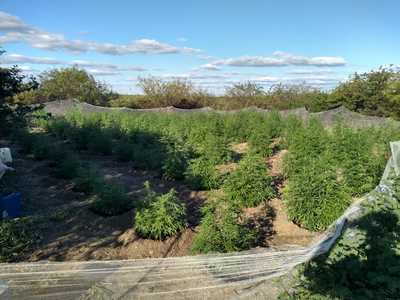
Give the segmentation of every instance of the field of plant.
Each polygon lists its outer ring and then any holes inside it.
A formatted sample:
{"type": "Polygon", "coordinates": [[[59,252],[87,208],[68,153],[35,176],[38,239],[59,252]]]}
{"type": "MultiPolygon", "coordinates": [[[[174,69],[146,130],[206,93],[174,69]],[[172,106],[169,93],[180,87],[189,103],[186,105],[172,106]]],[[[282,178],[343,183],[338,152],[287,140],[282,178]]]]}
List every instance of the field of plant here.
{"type": "MultiPolygon", "coordinates": [[[[116,113],[96,113],[84,114],[78,111],[73,111],[61,118],[54,118],[38,113],[33,125],[34,129],[20,130],[13,134],[23,151],[37,160],[50,159],[56,177],[73,182],[73,190],[86,194],[90,202],[90,210],[105,218],[133,211],[132,229],[143,238],[161,240],[178,234],[188,226],[195,227],[196,234],[192,246],[192,253],[223,252],[243,250],[260,245],[260,229],[244,213],[246,209],[268,204],[270,199],[277,197],[282,199],[289,218],[297,225],[312,231],[322,231],[344,211],[354,199],[373,189],[378,182],[388,157],[388,141],[399,139],[400,133],[396,125],[377,128],[351,129],[339,123],[331,128],[325,128],[316,119],[305,122],[293,116],[284,119],[277,113],[242,112],[231,114],[173,114],[139,113],[130,114],[116,113]],[[118,181],[106,182],[96,169],[86,165],[82,155],[94,155],[114,158],[120,161],[133,164],[135,168],[151,172],[163,182],[179,182],[194,190],[208,191],[208,197],[200,209],[201,217],[193,222],[184,203],[173,189],[166,193],[159,194],[152,189],[151,183],[146,182],[140,197],[127,194],[125,187],[118,181]],[[283,160],[283,176],[272,176],[267,162],[269,157],[282,150],[287,150],[283,160]],[[235,145],[246,144],[248,148],[240,153],[233,150],[235,145]],[[279,188],[279,182],[283,182],[283,189],[279,188]]],[[[12,239],[14,223],[2,223],[3,237],[12,239]]]]}

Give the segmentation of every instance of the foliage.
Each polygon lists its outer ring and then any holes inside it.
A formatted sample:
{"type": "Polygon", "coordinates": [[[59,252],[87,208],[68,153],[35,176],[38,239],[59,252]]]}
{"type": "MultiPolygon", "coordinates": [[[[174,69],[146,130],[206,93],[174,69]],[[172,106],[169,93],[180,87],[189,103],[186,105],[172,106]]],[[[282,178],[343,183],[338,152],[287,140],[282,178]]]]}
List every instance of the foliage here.
{"type": "Polygon", "coordinates": [[[348,128],[339,123],[331,130],[325,130],[317,120],[311,120],[304,126],[298,123],[287,132],[285,137],[289,152],[285,157],[284,170],[289,183],[284,191],[285,203],[291,219],[310,230],[323,230],[337,217],[341,214],[350,202],[351,197],[359,196],[373,189],[379,181],[386,159],[388,136],[384,132],[389,129],[354,129],[348,128]]]}
{"type": "Polygon", "coordinates": [[[203,216],[198,234],[196,236],[192,248],[193,253],[226,252],[246,250],[254,246],[257,240],[257,234],[256,230],[251,228],[246,224],[239,221],[240,211],[237,207],[228,204],[222,199],[214,203],[209,204],[203,208],[203,216]]]}
{"type": "Polygon", "coordinates": [[[390,116],[395,118],[399,118],[398,107],[392,105],[396,105],[396,100],[398,96],[398,92],[396,86],[400,80],[399,74],[389,69],[381,68],[380,69],[360,74],[356,73],[347,81],[342,83],[334,89],[334,90],[329,96],[331,102],[340,103],[344,105],[351,110],[354,111],[368,114],[390,116]]]}
{"type": "Polygon", "coordinates": [[[273,112],[264,117],[258,125],[252,130],[248,140],[251,152],[259,154],[264,157],[271,155],[274,149],[272,149],[273,145],[272,144],[275,138],[277,138],[281,136],[283,128],[283,121],[280,116],[278,112],[273,112]]]}
{"type": "Polygon", "coordinates": [[[0,262],[11,262],[19,258],[21,254],[31,249],[38,241],[40,237],[36,231],[32,219],[26,217],[10,220],[6,220],[0,221],[0,262]]]}
{"type": "Polygon", "coordinates": [[[122,185],[115,183],[108,183],[101,186],[99,191],[92,197],[92,202],[90,208],[94,212],[103,216],[111,216],[121,214],[131,209],[133,203],[131,199],[126,195],[126,191],[122,185]]]}
{"type": "Polygon", "coordinates": [[[265,94],[263,87],[261,85],[254,83],[250,81],[246,81],[248,82],[236,83],[234,84],[226,90],[226,96],[228,97],[246,100],[253,97],[262,96],[265,94]]]}
{"type": "Polygon", "coordinates": [[[106,85],[95,80],[95,78],[84,70],[74,66],[66,68],[56,69],[44,72],[40,76],[40,85],[38,90],[40,101],[49,101],[71,99],[71,98],[92,104],[101,105],[106,105],[110,99],[114,97],[113,93],[109,89],[106,85]]]}
{"type": "MultiPolygon", "coordinates": [[[[29,122],[29,115],[37,109],[34,107],[29,107],[22,105],[13,105],[12,97],[17,93],[33,91],[39,85],[34,77],[28,77],[22,74],[22,71],[16,66],[9,68],[0,67],[0,124],[2,125],[0,128],[0,135],[6,136],[12,133],[16,129],[25,127],[29,122]]],[[[0,56],[5,52],[0,50],[0,56]]]]}
{"type": "Polygon", "coordinates": [[[165,238],[176,234],[185,228],[186,224],[186,213],[184,204],[178,198],[174,189],[171,189],[168,193],[160,195],[154,196],[147,194],[145,202],[148,202],[143,207],[136,212],[135,219],[135,231],[144,237],[161,240],[165,238]]]}
{"type": "Polygon", "coordinates": [[[198,158],[190,160],[188,168],[185,173],[185,180],[188,185],[195,189],[204,190],[208,190],[218,188],[222,182],[221,176],[218,172],[213,164],[207,158],[202,156],[198,158]]]}
{"type": "Polygon", "coordinates": [[[96,189],[100,187],[103,182],[102,181],[97,171],[89,167],[90,168],[83,168],[79,169],[78,175],[76,178],[75,177],[73,190],[78,192],[82,192],[86,194],[90,194],[96,191],[96,189]]]}
{"type": "Polygon", "coordinates": [[[255,155],[248,155],[240,161],[239,166],[234,172],[230,174],[223,184],[223,188],[229,200],[240,207],[253,207],[258,205],[263,201],[271,199],[276,194],[273,185],[272,178],[268,175],[268,171],[265,160],[261,156],[255,155]]]}
{"type": "Polygon", "coordinates": [[[332,165],[327,158],[321,157],[322,158],[310,159],[308,161],[307,166],[297,171],[295,175],[291,177],[285,190],[284,202],[287,209],[288,216],[295,222],[310,230],[318,231],[326,228],[343,213],[350,203],[351,199],[345,185],[341,181],[332,165]]]}
{"type": "Polygon", "coordinates": [[[146,108],[151,107],[157,107],[174,106],[180,108],[194,108],[201,107],[201,100],[208,96],[204,91],[197,89],[190,81],[179,79],[167,81],[154,77],[148,77],[146,78],[142,77],[138,79],[138,85],[142,90],[145,96],[146,102],[142,101],[146,108]]]}
{"type": "Polygon", "coordinates": [[[55,173],[57,177],[65,179],[72,179],[79,175],[80,162],[79,160],[74,154],[70,153],[66,153],[66,154],[62,159],[58,161],[56,165],[56,169],[55,173]]]}
{"type": "MultiPolygon", "coordinates": [[[[363,216],[349,224],[343,235],[329,253],[304,266],[301,270],[296,288],[281,295],[282,299],[393,299],[397,299],[400,292],[398,283],[400,279],[399,273],[400,267],[400,200],[398,192],[394,197],[374,194],[378,200],[371,202],[365,202],[363,216]]],[[[397,187],[400,181],[397,179],[397,187]]]]}
{"type": "Polygon", "coordinates": [[[191,150],[186,148],[183,142],[178,142],[172,143],[167,143],[167,151],[166,158],[163,164],[162,168],[163,178],[167,180],[183,180],[185,176],[185,172],[187,168],[190,159],[193,155],[191,150]]]}

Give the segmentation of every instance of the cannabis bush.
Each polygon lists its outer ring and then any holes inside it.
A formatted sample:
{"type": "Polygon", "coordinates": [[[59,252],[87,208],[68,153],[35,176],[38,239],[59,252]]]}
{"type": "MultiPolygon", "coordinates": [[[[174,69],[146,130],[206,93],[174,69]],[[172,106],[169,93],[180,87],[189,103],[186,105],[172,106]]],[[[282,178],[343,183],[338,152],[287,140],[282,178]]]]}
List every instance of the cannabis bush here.
{"type": "Polygon", "coordinates": [[[349,205],[351,201],[351,197],[346,186],[341,181],[340,176],[333,167],[329,159],[323,157],[321,158],[310,158],[307,164],[297,171],[296,174],[290,177],[284,193],[284,201],[288,215],[293,221],[310,230],[318,231],[326,229],[332,222],[338,218],[349,205]]]}
{"type": "Polygon", "coordinates": [[[186,212],[184,204],[178,198],[174,189],[171,189],[168,193],[155,196],[151,201],[148,197],[145,201],[149,204],[145,204],[143,208],[139,209],[136,213],[135,218],[135,231],[143,237],[160,240],[176,234],[185,228],[186,224],[186,212]]]}
{"type": "Polygon", "coordinates": [[[162,167],[163,178],[167,180],[183,180],[185,176],[185,172],[188,166],[188,163],[192,155],[190,151],[185,147],[183,143],[168,143],[166,157],[162,167]]]}
{"type": "Polygon", "coordinates": [[[214,189],[219,187],[222,182],[222,178],[218,172],[213,164],[205,157],[199,157],[191,160],[187,169],[185,173],[185,182],[189,185],[194,189],[205,190],[209,190],[214,189]]]}
{"type": "Polygon", "coordinates": [[[57,177],[65,179],[72,179],[78,175],[78,173],[80,166],[80,162],[78,158],[73,154],[71,153],[67,153],[66,156],[57,163],[55,173],[57,177]]]}
{"type": "Polygon", "coordinates": [[[269,176],[265,160],[260,155],[248,155],[240,161],[239,166],[234,172],[230,174],[223,184],[223,188],[229,200],[241,207],[255,207],[263,201],[270,199],[276,195],[275,191],[273,187],[273,182],[271,176],[269,176]]]}
{"type": "Polygon", "coordinates": [[[222,200],[220,200],[216,203],[210,204],[203,208],[203,216],[198,234],[196,236],[192,248],[193,253],[226,252],[239,251],[249,249],[255,245],[257,240],[257,234],[256,230],[251,228],[244,223],[239,222],[240,210],[236,206],[228,205],[222,200]]]}
{"type": "Polygon", "coordinates": [[[94,170],[89,168],[80,168],[79,171],[78,175],[76,178],[75,177],[73,190],[79,192],[81,192],[86,194],[90,194],[93,192],[103,183],[101,179],[99,174],[94,170]]]}
{"type": "Polygon", "coordinates": [[[383,195],[378,196],[377,202],[364,202],[364,212],[362,217],[350,223],[330,252],[316,259],[302,268],[295,288],[288,292],[282,294],[280,299],[296,299],[300,300],[317,299],[325,300],[340,299],[397,299],[400,294],[400,277],[399,273],[400,267],[400,210],[399,193],[393,198],[383,195]]]}
{"type": "Polygon", "coordinates": [[[121,214],[129,210],[133,207],[133,203],[131,199],[126,195],[126,192],[123,186],[116,183],[109,183],[103,185],[101,189],[97,194],[92,197],[92,202],[90,208],[93,212],[103,216],[111,216],[121,214]]]}

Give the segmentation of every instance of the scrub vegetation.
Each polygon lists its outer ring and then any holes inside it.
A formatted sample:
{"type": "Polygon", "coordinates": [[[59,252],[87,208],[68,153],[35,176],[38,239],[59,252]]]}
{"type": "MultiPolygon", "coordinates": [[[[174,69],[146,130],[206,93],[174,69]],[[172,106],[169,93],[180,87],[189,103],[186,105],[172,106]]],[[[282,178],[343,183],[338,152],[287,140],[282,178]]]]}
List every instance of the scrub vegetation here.
{"type": "MultiPolygon", "coordinates": [[[[303,120],[294,116],[283,116],[277,112],[242,111],[231,113],[192,113],[188,114],[143,112],[127,113],[83,113],[75,110],[61,117],[54,117],[25,104],[56,100],[71,97],[94,104],[140,108],[167,106],[194,108],[209,106],[221,109],[232,109],[254,106],[279,110],[304,106],[312,112],[344,105],[355,112],[398,118],[398,74],[384,69],[356,75],[329,92],[310,89],[303,86],[276,86],[267,91],[251,82],[235,85],[223,96],[217,97],[198,90],[189,82],[179,81],[165,82],[155,78],[140,79],[144,95],[126,96],[116,95],[79,69],[73,68],[52,71],[43,75],[39,81],[23,77],[18,69],[1,69],[0,110],[1,134],[18,146],[18,152],[31,160],[48,163],[54,180],[68,182],[72,191],[80,194],[86,204],[84,213],[97,220],[95,231],[121,219],[128,219],[124,234],[118,235],[118,245],[133,242],[123,237],[127,230],[135,232],[135,240],[160,243],[180,237],[190,231],[190,247],[192,253],[228,252],[245,250],[262,245],[261,228],[255,224],[249,212],[260,211],[260,207],[269,207],[272,199],[283,199],[283,208],[291,221],[302,228],[318,232],[325,230],[355,199],[372,190],[378,183],[389,154],[388,142],[400,139],[399,125],[395,123],[379,127],[350,128],[339,121],[332,127],[326,129],[318,119],[303,120]],[[128,192],[128,183],[118,176],[108,179],[97,167],[90,164],[91,158],[120,161],[142,172],[157,184],[146,183],[143,190],[128,192]],[[283,175],[275,176],[268,161],[278,152],[283,154],[283,175]],[[206,195],[203,202],[194,204],[183,197],[186,191],[206,195]],[[243,152],[235,150],[237,145],[245,145],[243,152]],[[78,81],[82,89],[76,87],[78,81]]],[[[329,253],[304,266],[298,283],[295,288],[282,295],[282,299],[397,299],[399,277],[399,204],[397,195],[392,201],[366,205],[367,215],[349,225],[358,229],[354,237],[342,237],[329,253]]],[[[41,242],[41,225],[61,220],[64,225],[82,217],[82,210],[75,208],[70,211],[55,211],[50,219],[40,219],[29,216],[0,222],[0,262],[21,260],[41,242]]],[[[1,192],[8,193],[14,179],[12,174],[6,174],[0,182],[1,192]]],[[[115,233],[106,231],[107,239],[115,233]]],[[[261,218],[272,218],[265,214],[261,218]]]]}

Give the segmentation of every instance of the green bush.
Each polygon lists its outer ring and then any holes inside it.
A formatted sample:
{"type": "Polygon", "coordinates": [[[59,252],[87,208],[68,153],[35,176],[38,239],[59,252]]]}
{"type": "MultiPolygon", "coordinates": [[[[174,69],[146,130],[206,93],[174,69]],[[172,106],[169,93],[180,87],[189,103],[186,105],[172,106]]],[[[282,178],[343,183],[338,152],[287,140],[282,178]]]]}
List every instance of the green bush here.
{"type": "Polygon", "coordinates": [[[226,252],[238,251],[250,249],[252,247],[256,244],[258,236],[256,230],[251,228],[247,224],[239,223],[240,209],[233,207],[235,206],[227,205],[224,200],[220,200],[216,203],[210,204],[203,209],[203,216],[198,234],[196,236],[192,248],[193,253],[226,252]]]}
{"type": "Polygon", "coordinates": [[[181,143],[175,142],[177,143],[168,143],[166,157],[162,167],[163,178],[167,180],[183,180],[185,176],[185,172],[188,166],[188,163],[192,155],[191,153],[184,144],[180,142],[181,143]]]}
{"type": "Polygon", "coordinates": [[[0,221],[0,262],[10,262],[15,260],[20,259],[22,254],[30,250],[38,241],[40,237],[35,230],[35,227],[32,220],[27,217],[10,220],[6,220],[0,221]]]}
{"type": "Polygon", "coordinates": [[[133,207],[133,203],[131,199],[127,195],[125,190],[123,186],[116,183],[109,183],[103,185],[98,193],[92,197],[92,202],[90,208],[93,212],[103,216],[111,216],[121,214],[129,210],[133,207]]]}
{"type": "Polygon", "coordinates": [[[100,129],[96,129],[98,130],[93,131],[90,139],[88,142],[87,146],[88,150],[95,154],[108,155],[112,154],[112,150],[113,146],[111,136],[102,130],[100,129]]]}
{"type": "Polygon", "coordinates": [[[66,156],[57,163],[55,173],[57,177],[65,179],[71,179],[75,178],[78,174],[80,166],[80,162],[78,158],[74,155],[70,153],[67,153],[66,156]]]}
{"type": "Polygon", "coordinates": [[[299,300],[318,299],[330,300],[337,299],[398,299],[400,294],[400,272],[400,234],[400,210],[399,193],[394,198],[383,195],[378,196],[377,201],[366,201],[363,205],[363,214],[360,218],[349,223],[343,234],[333,247],[328,254],[323,255],[302,267],[299,271],[299,276],[295,283],[295,287],[288,292],[283,293],[280,299],[295,299],[299,300]]]}
{"type": "Polygon", "coordinates": [[[184,204],[178,198],[174,189],[171,189],[168,193],[154,197],[152,201],[148,199],[144,202],[150,202],[142,208],[137,211],[135,217],[135,229],[137,233],[144,237],[154,239],[158,239],[160,240],[176,234],[185,228],[186,224],[186,213],[184,204]]]}
{"type": "Polygon", "coordinates": [[[275,196],[276,193],[273,187],[273,182],[271,176],[269,176],[265,160],[261,156],[249,154],[241,160],[237,169],[227,177],[223,185],[223,189],[227,195],[228,199],[240,207],[253,207],[258,205],[263,201],[268,200],[275,196]]]}
{"type": "Polygon", "coordinates": [[[33,141],[32,152],[35,159],[40,160],[49,159],[49,158],[51,151],[52,146],[52,142],[48,136],[40,135],[34,135],[33,141]]]}
{"type": "Polygon", "coordinates": [[[125,162],[131,160],[133,155],[134,149],[135,146],[127,141],[123,140],[121,140],[117,142],[115,147],[114,148],[114,153],[118,160],[125,162]]]}
{"type": "Polygon", "coordinates": [[[101,180],[100,176],[95,170],[88,168],[81,168],[82,169],[79,169],[78,175],[76,178],[75,177],[73,190],[78,192],[82,192],[86,194],[90,194],[96,191],[97,188],[101,186],[104,182],[101,180]]]}
{"type": "Polygon", "coordinates": [[[326,229],[329,225],[341,215],[351,202],[351,197],[346,186],[341,182],[340,175],[327,158],[324,157],[320,158],[310,158],[307,163],[290,178],[284,192],[284,201],[289,218],[307,229],[317,231],[326,229]]]}
{"type": "Polygon", "coordinates": [[[185,173],[185,180],[188,185],[195,189],[204,190],[209,190],[217,188],[221,185],[223,179],[216,169],[216,167],[205,157],[198,157],[200,158],[192,159],[189,163],[189,165],[185,173]]]}

